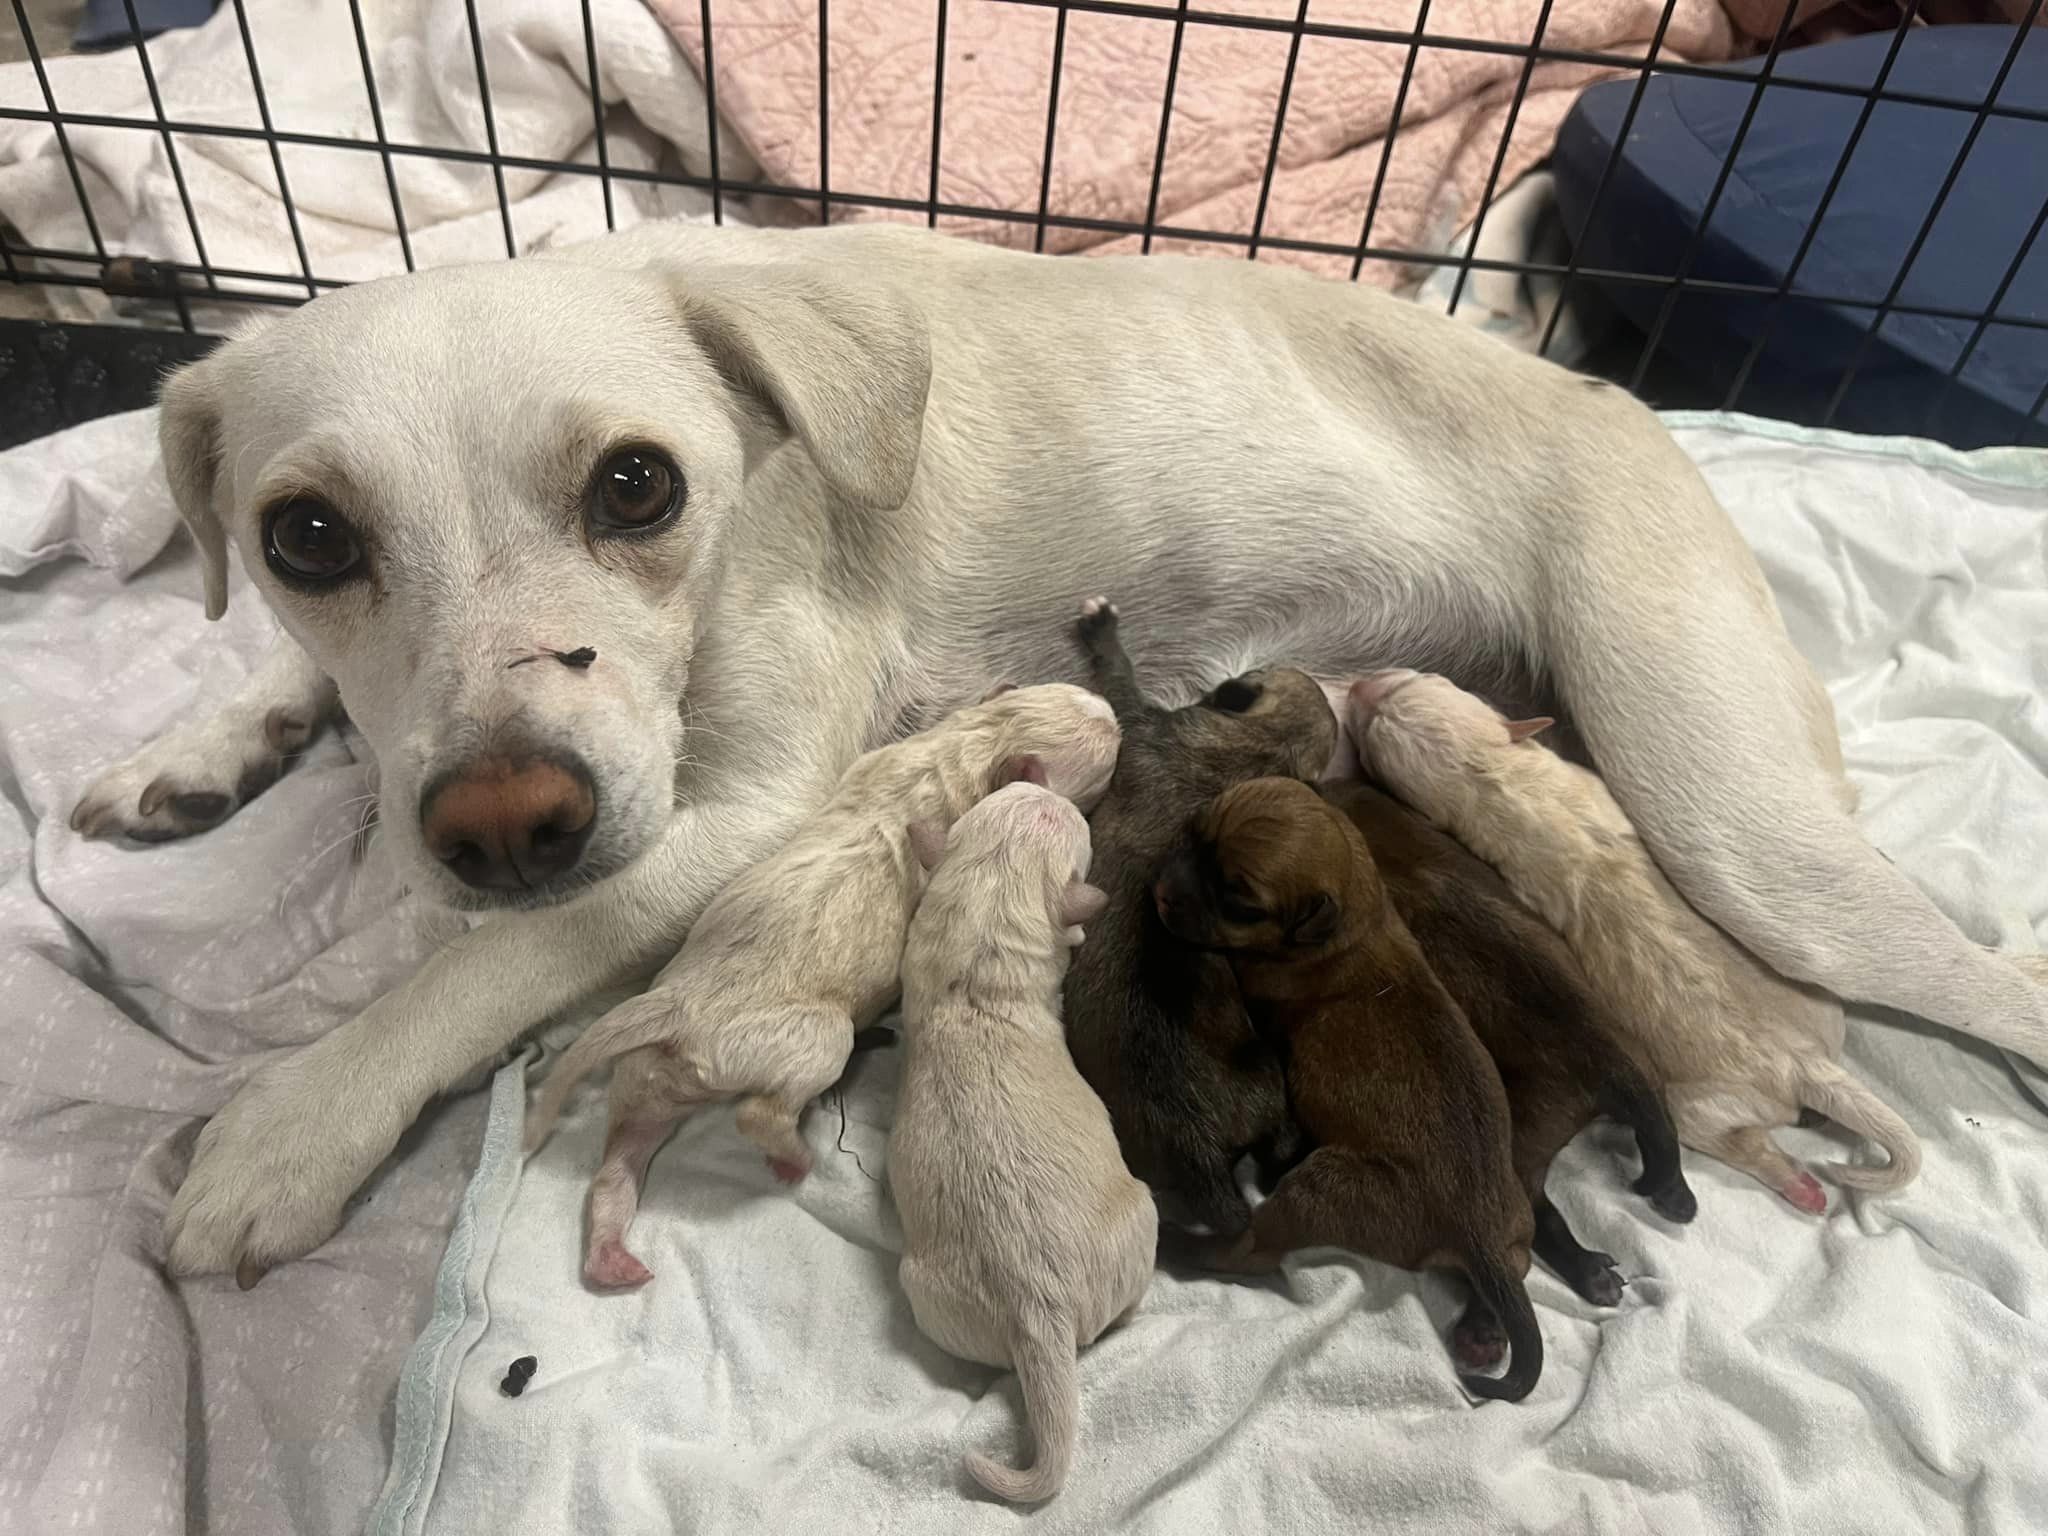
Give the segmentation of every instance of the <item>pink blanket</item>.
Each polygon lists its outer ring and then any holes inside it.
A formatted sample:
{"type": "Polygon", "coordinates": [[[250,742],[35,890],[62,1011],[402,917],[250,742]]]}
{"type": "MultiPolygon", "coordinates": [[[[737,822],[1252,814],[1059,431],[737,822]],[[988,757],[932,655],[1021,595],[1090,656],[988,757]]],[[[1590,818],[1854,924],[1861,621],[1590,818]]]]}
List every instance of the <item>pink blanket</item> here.
{"type": "MultiPolygon", "coordinates": [[[[948,8],[938,197],[941,202],[1038,213],[1056,20],[1053,10],[992,0],[958,0],[948,8]]],[[[1147,216],[1174,24],[1169,19],[1069,12],[1059,87],[1058,124],[1047,208],[1055,215],[1142,223],[1147,216]]],[[[1408,45],[1306,35],[1301,42],[1262,235],[1348,246],[1359,241],[1408,52],[1408,45]]],[[[1185,27],[1155,222],[1185,229],[1252,232],[1292,37],[1191,21],[1185,27]]],[[[934,0],[846,0],[829,8],[831,189],[914,200],[929,196],[937,12],[934,0]]],[[[1370,238],[1376,248],[1436,249],[1473,217],[1481,201],[1524,61],[1511,55],[1424,47],[1415,67],[1370,238]]],[[[817,187],[820,151],[817,0],[716,0],[712,23],[719,114],[776,183],[817,187]]],[[[1554,0],[1542,42],[1548,48],[1644,55],[1662,7],[1658,0],[1554,0]]],[[[1551,61],[1536,65],[1516,119],[1499,189],[1544,156],[1576,93],[1609,70],[1551,61]]],[[[1535,32],[1542,0],[1433,0],[1426,19],[1429,36],[1526,44],[1535,32]]],[[[1742,46],[1717,0],[1679,0],[1660,57],[1700,62],[1730,57],[1742,46]]],[[[1416,26],[1416,0],[1317,0],[1309,22],[1408,33],[1416,26]]],[[[700,0],[649,0],[702,72],[700,0]]],[[[1132,249],[1137,241],[1083,229],[1049,228],[1048,251],[1132,249]]],[[[949,218],[941,226],[1029,247],[1036,224],[949,218]]],[[[1294,0],[1208,0],[1196,9],[1293,21],[1294,0]]],[[[1348,274],[1346,258],[1274,251],[1274,257],[1348,274]]],[[[1368,263],[1366,277],[1390,285],[1415,274],[1390,263],[1368,263]]],[[[909,217],[837,206],[834,217],[909,217]]],[[[1200,249],[1196,243],[1158,239],[1154,249],[1200,249]]]]}

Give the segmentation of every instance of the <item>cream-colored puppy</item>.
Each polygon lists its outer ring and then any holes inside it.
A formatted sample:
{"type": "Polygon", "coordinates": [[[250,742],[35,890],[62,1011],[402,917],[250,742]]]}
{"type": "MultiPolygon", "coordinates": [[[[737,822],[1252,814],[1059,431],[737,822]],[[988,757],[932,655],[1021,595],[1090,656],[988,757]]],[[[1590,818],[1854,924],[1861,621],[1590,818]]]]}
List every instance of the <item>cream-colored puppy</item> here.
{"type": "Polygon", "coordinates": [[[527,1135],[530,1150],[546,1139],[569,1092],[593,1069],[616,1056],[605,1153],[591,1190],[585,1278],[602,1289],[639,1285],[651,1273],[624,1245],[650,1159],[685,1114],[708,1102],[738,1099],[738,1128],[761,1146],[778,1178],[794,1182],[812,1163],[797,1121],[805,1106],[842,1075],[858,1029],[878,1017],[896,995],[906,930],[924,880],[905,829],[912,820],[941,830],[992,789],[1024,777],[1088,806],[1101,796],[1113,771],[1120,734],[1107,702],[1078,687],[1057,684],[998,692],[920,734],[857,758],[831,797],[781,851],[754,865],[718,894],[649,991],[613,1009],[570,1046],[540,1091],[527,1135]]]}
{"type": "Polygon", "coordinates": [[[1402,670],[1376,673],[1351,688],[1348,727],[1363,766],[1399,796],[1495,866],[1520,898],[1568,938],[1595,985],[1609,994],[1617,1020],[1632,1021],[1649,1066],[1665,1088],[1682,1142],[1751,1174],[1803,1211],[1825,1212],[1826,1196],[1810,1174],[1774,1145],[1769,1129],[1794,1123],[1807,1106],[1883,1146],[1891,1161],[1879,1168],[1836,1162],[1827,1169],[1837,1182],[1869,1191],[1895,1191],[1915,1177],[1921,1161],[1918,1139],[1899,1115],[1838,1064],[1845,1028],[1842,1008],[1833,997],[1785,982],[1698,914],[1668,883],[1600,778],[1529,738],[1549,720],[1509,721],[1444,678],[1402,670]]]}
{"type": "Polygon", "coordinates": [[[1017,1370],[1036,1446],[1035,1462],[1017,1470],[970,1453],[966,1467],[983,1486],[1006,1499],[1035,1502],[1060,1491],[1072,1460],[1079,1408],[1077,1351],[1132,1311],[1147,1290],[1156,1255],[1157,1219],[1151,1195],[1123,1164],[1108,1114],[1068,1057],[1058,1003],[1070,949],[1108,898],[1086,882],[1091,850],[1087,825],[1073,805],[1039,787],[1015,783],[973,807],[946,835],[933,823],[912,828],[919,857],[934,872],[910,929],[903,965],[904,1072],[888,1154],[889,1179],[906,1241],[899,1277],[921,1330],[953,1355],[1017,1370]]]}

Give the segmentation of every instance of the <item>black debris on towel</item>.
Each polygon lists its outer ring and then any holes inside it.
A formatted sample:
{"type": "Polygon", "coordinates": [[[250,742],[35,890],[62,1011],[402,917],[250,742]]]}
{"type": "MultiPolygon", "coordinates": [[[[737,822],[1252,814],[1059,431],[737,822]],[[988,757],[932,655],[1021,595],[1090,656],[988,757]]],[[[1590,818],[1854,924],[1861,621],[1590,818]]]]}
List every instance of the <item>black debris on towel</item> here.
{"type": "Polygon", "coordinates": [[[537,1358],[530,1355],[520,1357],[512,1362],[500,1386],[501,1392],[510,1397],[519,1397],[537,1369],[537,1358]]]}

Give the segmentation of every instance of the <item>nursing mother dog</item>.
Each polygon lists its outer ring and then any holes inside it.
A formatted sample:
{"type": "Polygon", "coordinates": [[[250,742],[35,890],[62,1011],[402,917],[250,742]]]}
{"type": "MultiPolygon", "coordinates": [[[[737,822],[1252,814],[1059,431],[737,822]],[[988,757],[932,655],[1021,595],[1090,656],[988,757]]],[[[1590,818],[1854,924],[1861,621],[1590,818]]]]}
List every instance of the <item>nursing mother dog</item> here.
{"type": "Polygon", "coordinates": [[[494,916],[355,1019],[252,1077],[207,1124],[167,1221],[174,1269],[259,1274],[318,1246],[422,1105],[555,1012],[667,961],[709,897],[817,807],[852,757],[1009,681],[1079,680],[1067,626],[1079,596],[1108,589],[1145,617],[1128,638],[1136,663],[1171,702],[1254,665],[1284,660],[1333,677],[1396,664],[1443,673],[1517,711],[1566,717],[1676,886],[1706,915],[1786,975],[2048,1058],[2048,993],[1967,939],[1856,833],[1828,699],[1790,644],[1757,567],[1691,464],[1639,403],[1376,292],[1243,261],[1038,258],[896,227],[759,232],[656,225],[531,260],[442,269],[338,291],[236,339],[169,382],[160,425],[168,480],[203,556],[209,612],[226,606],[230,545],[288,635],[239,693],[103,774],[74,812],[82,832],[155,838],[202,832],[274,778],[283,750],[344,708],[376,754],[385,831],[415,890],[494,916]]]}

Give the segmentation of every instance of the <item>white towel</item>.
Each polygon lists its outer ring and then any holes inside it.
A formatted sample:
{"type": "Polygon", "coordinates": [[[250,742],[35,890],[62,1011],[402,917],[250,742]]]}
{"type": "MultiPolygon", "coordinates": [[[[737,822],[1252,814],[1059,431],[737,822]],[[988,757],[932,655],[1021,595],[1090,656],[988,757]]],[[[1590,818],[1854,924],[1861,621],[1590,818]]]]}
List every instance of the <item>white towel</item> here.
{"type": "MultiPolygon", "coordinates": [[[[1540,1269],[1530,1279],[1548,1343],[1545,1376],[1526,1404],[1467,1407],[1440,1339],[1458,1304],[1450,1286],[1332,1254],[1303,1255],[1269,1286],[1159,1276],[1138,1315],[1084,1356],[1080,1449],[1070,1487],[1031,1521],[1047,1532],[1560,1532],[1671,1536],[2048,1530],[2048,1120],[2022,1100],[2001,1058],[1910,1023],[1856,1020],[1848,1055],[1926,1139],[1926,1169],[1914,1188],[1883,1201],[1831,1192],[1832,1214],[1817,1222],[1716,1163],[1688,1160],[1702,1212],[1687,1229],[1659,1223],[1624,1187],[1633,1154],[1611,1127],[1588,1132],[1556,1164],[1550,1188],[1584,1240],[1617,1256],[1630,1287],[1618,1310],[1593,1309],[1540,1269]]],[[[519,1069],[499,1082],[486,1154],[442,1275],[439,1312],[406,1371],[394,1472],[371,1528],[381,1532],[883,1531],[895,1536],[1012,1530],[1020,1515],[970,1492],[959,1458],[970,1447],[1014,1457],[1022,1446],[1015,1379],[949,1358],[920,1337],[894,1281],[900,1234],[880,1183],[897,1060],[889,1050],[855,1059],[842,1153],[832,1108],[808,1121],[819,1167],[793,1194],[778,1187],[723,1112],[701,1116],[657,1159],[633,1243],[657,1277],[637,1294],[599,1298],[579,1284],[581,1201],[602,1126],[596,1093],[521,1175],[519,1069]],[[508,1363],[532,1353],[539,1372],[517,1400],[497,1389],[508,1363]]],[[[2048,454],[1956,453],[1923,444],[1806,433],[1737,417],[1678,417],[1678,433],[1759,553],[1798,641],[1831,684],[1870,835],[1980,940],[2030,948],[2048,920],[2048,454]]],[[[1836,1154],[1828,1133],[1793,1132],[1787,1142],[1818,1158],[1836,1154]]]]}

